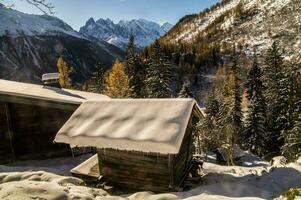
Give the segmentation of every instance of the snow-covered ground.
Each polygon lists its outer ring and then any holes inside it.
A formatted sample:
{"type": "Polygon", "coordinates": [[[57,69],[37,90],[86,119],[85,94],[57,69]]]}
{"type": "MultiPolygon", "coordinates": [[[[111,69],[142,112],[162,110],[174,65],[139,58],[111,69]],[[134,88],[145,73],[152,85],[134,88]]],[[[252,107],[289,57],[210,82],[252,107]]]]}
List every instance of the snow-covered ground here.
{"type": "Polygon", "coordinates": [[[42,160],[32,160],[16,162],[15,163],[4,166],[5,165],[0,165],[0,174],[6,172],[15,172],[36,171],[44,171],[57,174],[60,175],[69,176],[71,175],[70,170],[76,166],[77,166],[93,155],[91,154],[88,154],[84,155],[78,156],[74,158],[71,157],[57,158],[42,160]]]}
{"type": "MultiPolygon", "coordinates": [[[[201,180],[200,184],[195,186],[189,191],[161,194],[153,194],[149,192],[143,192],[122,196],[112,196],[102,189],[86,187],[81,179],[66,176],[56,175],[60,174],[68,175],[70,169],[87,158],[87,156],[74,158],[63,158],[40,161],[15,163],[14,166],[0,166],[0,199],[17,199],[15,200],[24,199],[85,199],[108,200],[176,200],[183,199],[187,200],[218,199],[243,199],[248,200],[255,199],[271,199],[279,196],[290,188],[301,188],[301,165],[294,163],[284,164],[278,157],[272,166],[266,162],[258,162],[253,159],[254,165],[250,167],[230,166],[222,166],[209,161],[204,163],[204,175],[201,180]]],[[[208,160],[214,161],[214,157],[210,156],[208,160]]]]}
{"type": "Polygon", "coordinates": [[[175,42],[179,41],[180,40],[189,41],[195,37],[199,33],[203,31],[216,19],[229,10],[233,9],[240,1],[241,0],[233,0],[226,4],[225,6],[216,8],[213,12],[209,12],[204,18],[195,18],[191,24],[190,25],[192,26],[186,28],[184,31],[175,38],[175,42]]]}

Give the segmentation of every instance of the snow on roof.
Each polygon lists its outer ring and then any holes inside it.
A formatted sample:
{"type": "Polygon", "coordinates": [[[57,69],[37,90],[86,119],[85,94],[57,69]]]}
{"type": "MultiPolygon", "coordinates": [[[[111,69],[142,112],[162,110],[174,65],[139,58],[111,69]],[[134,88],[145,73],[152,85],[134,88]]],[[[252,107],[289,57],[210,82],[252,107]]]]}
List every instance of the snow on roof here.
{"type": "Polygon", "coordinates": [[[201,107],[200,109],[204,117],[205,115],[206,117],[206,108],[205,107],[201,107]]]}
{"type": "Polygon", "coordinates": [[[79,165],[75,167],[69,171],[73,174],[76,174],[81,175],[88,176],[96,178],[98,178],[100,177],[99,170],[98,173],[93,173],[91,170],[97,165],[98,168],[98,155],[96,154],[94,155],[79,165]]]}
{"type": "Polygon", "coordinates": [[[66,103],[76,104],[80,104],[87,100],[110,99],[108,96],[99,94],[79,91],[74,90],[70,90],[61,88],[49,87],[41,85],[22,83],[13,81],[9,81],[0,79],[0,95],[2,94],[15,96],[31,98],[35,99],[52,101],[66,103]]]}
{"type": "Polygon", "coordinates": [[[191,99],[182,99],[179,98],[175,99],[115,99],[95,101],[88,101],[83,103],[74,113],[71,117],[59,131],[54,141],[60,143],[69,143],[72,147],[91,146],[102,148],[109,148],[132,151],[153,152],[165,154],[177,154],[180,148],[190,118],[193,111],[202,116],[195,100],[191,99]]]}

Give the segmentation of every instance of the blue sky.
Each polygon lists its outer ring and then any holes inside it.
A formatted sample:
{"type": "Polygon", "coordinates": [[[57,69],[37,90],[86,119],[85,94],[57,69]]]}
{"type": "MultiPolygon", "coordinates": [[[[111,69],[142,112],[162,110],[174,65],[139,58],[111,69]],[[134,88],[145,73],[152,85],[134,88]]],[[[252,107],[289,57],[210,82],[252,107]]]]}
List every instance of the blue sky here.
{"type": "MultiPolygon", "coordinates": [[[[174,24],[183,16],[187,14],[197,13],[206,8],[216,3],[221,0],[47,0],[55,6],[55,16],[56,16],[62,19],[76,30],[85,24],[86,20],[93,16],[94,19],[105,18],[109,18],[116,22],[120,20],[126,20],[142,18],[160,23],[169,22],[174,24]]],[[[26,13],[37,14],[41,14],[41,12],[33,6],[26,3],[25,0],[4,0],[5,3],[14,3],[15,7],[13,8],[26,13]]]]}

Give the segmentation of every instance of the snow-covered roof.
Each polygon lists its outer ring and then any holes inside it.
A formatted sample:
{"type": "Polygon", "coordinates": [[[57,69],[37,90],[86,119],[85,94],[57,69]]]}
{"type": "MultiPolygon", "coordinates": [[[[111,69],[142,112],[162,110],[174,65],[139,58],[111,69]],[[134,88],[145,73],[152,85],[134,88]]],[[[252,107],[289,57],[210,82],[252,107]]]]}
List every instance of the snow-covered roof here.
{"type": "Polygon", "coordinates": [[[74,113],[59,131],[54,141],[58,143],[65,143],[69,144],[73,147],[90,146],[101,148],[110,148],[122,150],[160,153],[165,154],[177,154],[179,150],[187,128],[192,113],[196,113],[201,118],[202,114],[195,100],[191,99],[184,99],[179,98],[175,99],[116,99],[84,102],[74,113]]]}
{"type": "Polygon", "coordinates": [[[44,100],[58,102],[76,104],[80,104],[85,101],[89,100],[108,99],[110,98],[108,96],[99,94],[79,91],[60,88],[50,87],[45,86],[41,85],[31,84],[5,80],[0,79],[0,95],[6,95],[22,97],[34,99],[44,100]]]}
{"type": "Polygon", "coordinates": [[[205,107],[201,107],[200,109],[204,117],[205,115],[206,117],[206,108],[205,107]]]}
{"type": "Polygon", "coordinates": [[[79,165],[73,168],[70,172],[73,174],[79,175],[88,176],[96,178],[100,178],[100,174],[99,171],[95,171],[91,170],[96,166],[99,170],[98,165],[98,155],[96,154],[94,155],[79,165]]]}

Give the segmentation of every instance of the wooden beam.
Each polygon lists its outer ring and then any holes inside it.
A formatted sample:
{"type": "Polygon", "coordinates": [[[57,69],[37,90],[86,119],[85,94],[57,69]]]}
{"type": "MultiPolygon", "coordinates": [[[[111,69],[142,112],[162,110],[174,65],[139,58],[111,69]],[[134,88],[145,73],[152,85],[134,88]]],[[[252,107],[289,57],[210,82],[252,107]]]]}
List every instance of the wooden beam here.
{"type": "Polygon", "coordinates": [[[174,155],[169,154],[168,157],[168,163],[169,161],[168,165],[169,169],[169,174],[170,182],[169,187],[170,189],[174,189],[175,186],[174,181],[174,164],[173,166],[174,160],[174,155]]]}
{"type": "Polygon", "coordinates": [[[202,112],[198,107],[198,106],[195,105],[193,108],[193,109],[192,113],[197,116],[201,121],[202,118],[203,120],[205,116],[204,116],[202,112]]]}
{"type": "Polygon", "coordinates": [[[74,111],[79,107],[81,103],[70,103],[57,101],[53,100],[54,101],[48,100],[33,98],[18,96],[11,95],[5,94],[0,94],[0,102],[9,103],[23,104],[30,105],[38,106],[43,107],[48,107],[58,109],[74,111]]]}
{"type": "Polygon", "coordinates": [[[103,163],[102,159],[105,159],[101,157],[103,156],[101,155],[105,155],[100,152],[105,150],[101,149],[97,149],[98,160],[98,164],[99,170],[100,175],[103,175],[102,168],[103,170],[103,163]]]}
{"type": "Polygon", "coordinates": [[[4,104],[5,108],[6,119],[8,131],[8,135],[10,146],[11,153],[12,155],[12,159],[15,160],[15,153],[13,143],[13,133],[11,121],[11,114],[10,105],[7,103],[4,104]]]}

